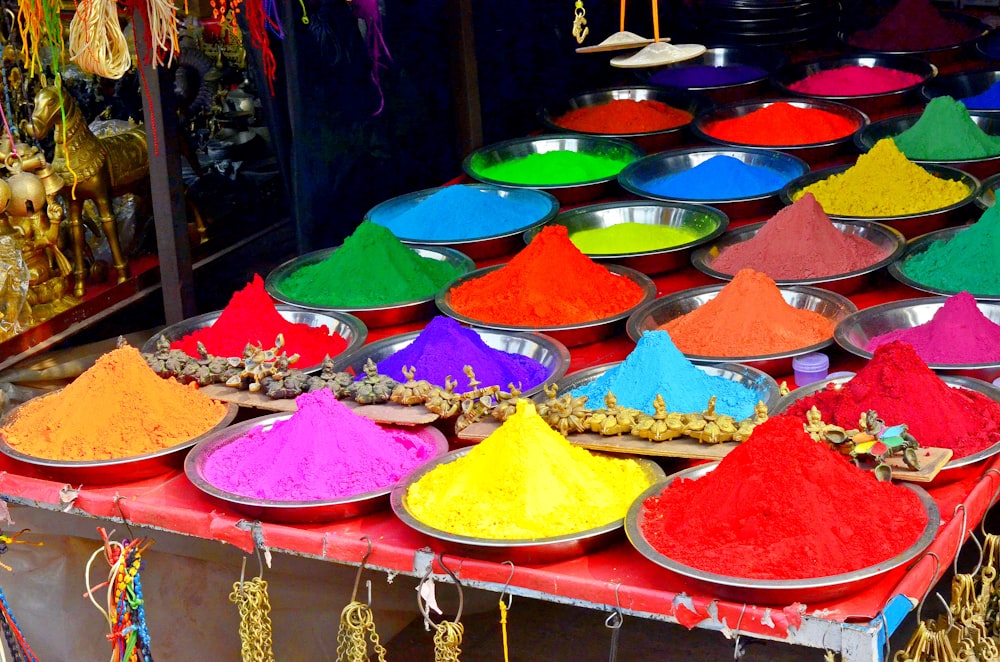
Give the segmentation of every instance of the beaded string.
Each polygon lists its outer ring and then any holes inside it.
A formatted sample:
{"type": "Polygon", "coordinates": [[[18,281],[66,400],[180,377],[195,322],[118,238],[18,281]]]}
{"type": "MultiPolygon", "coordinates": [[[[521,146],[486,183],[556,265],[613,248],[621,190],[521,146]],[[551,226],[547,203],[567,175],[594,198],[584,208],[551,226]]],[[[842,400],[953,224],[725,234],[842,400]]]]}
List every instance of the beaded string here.
{"type": "MultiPolygon", "coordinates": [[[[37,662],[37,658],[26,641],[8,603],[2,588],[0,588],[0,629],[14,662],[37,662]]],[[[38,546],[43,546],[43,542],[30,542],[18,539],[29,529],[24,529],[13,535],[0,534],[0,555],[5,554],[9,549],[9,545],[14,543],[38,546]]],[[[0,662],[6,662],[6,654],[0,645],[0,662]]],[[[13,569],[0,561],[0,566],[9,571],[13,569]]]]}
{"type": "Polygon", "coordinates": [[[110,631],[107,637],[112,644],[111,662],[153,662],[149,632],[145,621],[144,600],[139,572],[142,566],[141,555],[153,542],[140,539],[113,541],[103,527],[97,528],[105,544],[93,553],[87,563],[85,572],[86,596],[104,616],[110,631]],[[95,586],[90,584],[90,572],[94,561],[103,552],[110,567],[108,581],[95,586]],[[94,590],[107,584],[107,610],[94,599],[94,590]]]}

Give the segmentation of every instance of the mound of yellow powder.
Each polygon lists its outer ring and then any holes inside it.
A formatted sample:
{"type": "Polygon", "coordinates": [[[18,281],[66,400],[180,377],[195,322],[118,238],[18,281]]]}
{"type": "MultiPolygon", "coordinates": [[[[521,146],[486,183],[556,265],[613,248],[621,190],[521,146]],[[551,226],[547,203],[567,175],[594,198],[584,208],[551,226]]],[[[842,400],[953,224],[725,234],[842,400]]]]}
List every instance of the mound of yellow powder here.
{"type": "Polygon", "coordinates": [[[856,164],[841,174],[834,175],[804,188],[792,196],[796,200],[806,193],[812,193],[828,215],[870,217],[886,217],[921,213],[942,208],[961,201],[969,195],[969,188],[962,182],[936,177],[917,164],[910,162],[889,137],[877,142],[871,150],[858,158],[856,164]]]}
{"type": "Polygon", "coordinates": [[[406,495],[406,506],[417,519],[439,530],[482,539],[535,539],[570,534],[605,525],[623,518],[634,499],[651,484],[651,478],[637,461],[600,456],[572,445],[541,418],[530,401],[520,400],[515,413],[501,427],[462,457],[431,470],[409,488],[406,495]]]}

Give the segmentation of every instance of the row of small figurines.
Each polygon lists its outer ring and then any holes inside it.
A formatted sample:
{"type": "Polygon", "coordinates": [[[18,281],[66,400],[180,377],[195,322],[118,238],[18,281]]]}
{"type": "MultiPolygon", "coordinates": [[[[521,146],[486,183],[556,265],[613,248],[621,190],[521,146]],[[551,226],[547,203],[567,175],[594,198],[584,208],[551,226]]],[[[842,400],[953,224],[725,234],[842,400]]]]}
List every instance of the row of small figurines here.
{"type": "MultiPolygon", "coordinates": [[[[274,348],[266,350],[260,345],[247,344],[242,357],[217,357],[209,354],[202,343],[198,343],[199,357],[192,357],[181,350],[171,349],[169,340],[161,336],[154,351],[143,356],[156,374],[202,385],[218,384],[261,393],[273,399],[294,398],[301,394],[327,388],[339,399],[350,398],[362,405],[392,402],[408,406],[419,405],[442,418],[456,417],[456,432],[487,417],[503,422],[514,410],[521,393],[512,383],[505,392],[498,386],[480,387],[471,366],[465,366],[464,372],[469,379],[469,391],[456,392],[457,380],[448,377],[443,388],[415,378],[415,367],[404,368],[405,383],[378,373],[376,364],[370,359],[366,362],[362,379],[348,372],[336,372],[331,358],[324,359],[319,374],[309,374],[291,367],[299,357],[280,352],[284,339],[279,335],[274,348]]],[[[558,395],[558,385],[552,384],[544,388],[548,398],[538,405],[538,414],[554,429],[566,436],[572,433],[592,432],[607,436],[628,434],[651,441],[665,441],[685,435],[707,443],[746,440],[756,425],[768,418],[767,406],[759,401],[751,417],[739,421],[715,410],[715,396],[710,398],[704,411],[687,413],[668,412],[662,395],[656,395],[652,416],[636,409],[619,406],[613,393],[606,394],[604,408],[587,409],[587,397],[573,397],[571,393],[558,395]]]]}

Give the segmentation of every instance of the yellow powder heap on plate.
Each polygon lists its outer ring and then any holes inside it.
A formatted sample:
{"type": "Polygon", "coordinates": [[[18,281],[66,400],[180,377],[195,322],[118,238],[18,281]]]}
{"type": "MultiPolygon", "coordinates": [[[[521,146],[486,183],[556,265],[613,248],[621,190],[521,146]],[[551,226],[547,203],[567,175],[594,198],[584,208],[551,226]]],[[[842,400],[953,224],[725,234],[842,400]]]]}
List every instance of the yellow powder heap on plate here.
{"type": "Polygon", "coordinates": [[[917,214],[943,208],[963,200],[970,195],[969,187],[962,182],[934,176],[918,164],[909,161],[889,137],[877,142],[870,151],[857,159],[856,164],[844,172],[829,177],[806,187],[792,196],[795,201],[806,193],[812,193],[828,215],[876,218],[917,214]]]}
{"type": "Polygon", "coordinates": [[[607,525],[622,519],[633,500],[651,484],[652,478],[637,461],[596,455],[584,449],[573,446],[539,416],[532,401],[519,400],[516,412],[501,427],[462,457],[434,468],[409,487],[405,499],[406,508],[420,521],[439,530],[480,539],[526,540],[566,535],[607,525]]]}
{"type": "Polygon", "coordinates": [[[33,399],[20,406],[0,430],[6,443],[20,453],[39,458],[76,461],[119,459],[152,453],[184,443],[207,431],[221,421],[227,412],[226,406],[203,395],[194,385],[185,386],[172,379],[165,380],[156,375],[133,346],[122,346],[100,357],[95,364],[60,391],[33,399]]]}
{"type": "Polygon", "coordinates": [[[582,253],[589,255],[605,255],[638,253],[671,248],[696,241],[704,234],[692,228],[684,227],[627,222],[604,227],[579,230],[571,233],[570,240],[582,253]]]}

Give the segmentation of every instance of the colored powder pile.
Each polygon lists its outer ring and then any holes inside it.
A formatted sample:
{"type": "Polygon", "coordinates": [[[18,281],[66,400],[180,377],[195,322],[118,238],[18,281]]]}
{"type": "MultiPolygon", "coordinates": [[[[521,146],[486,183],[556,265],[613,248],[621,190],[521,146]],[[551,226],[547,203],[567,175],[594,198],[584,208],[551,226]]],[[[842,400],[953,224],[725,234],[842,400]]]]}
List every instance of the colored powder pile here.
{"type": "Polygon", "coordinates": [[[370,220],[389,229],[395,236],[413,240],[434,241],[462,241],[513,232],[522,229],[545,216],[551,209],[550,199],[543,195],[523,195],[531,191],[522,191],[515,195],[503,189],[484,190],[476,186],[457,185],[442,188],[411,207],[399,208],[392,212],[382,212],[370,220]]]}
{"type": "Polygon", "coordinates": [[[1000,362],[1000,325],[989,319],[979,308],[974,297],[969,292],[961,292],[948,298],[928,322],[911,328],[899,329],[873,337],[864,349],[873,352],[883,345],[896,341],[902,341],[912,346],[923,361],[929,364],[972,364],[1000,362]]]}
{"type": "Polygon", "coordinates": [[[872,473],[859,469],[807,435],[800,420],[777,415],[756,428],[750,438],[727,455],[714,470],[699,479],[674,481],[659,494],[646,499],[639,524],[642,534],[652,547],[678,563],[719,575],[764,580],[808,579],[848,573],[888,560],[917,542],[929,522],[927,513],[916,493],[895,483],[878,481],[872,473]]]}
{"type": "Polygon", "coordinates": [[[439,530],[482,539],[535,539],[571,534],[610,524],[622,519],[634,499],[651,484],[650,475],[634,460],[597,455],[572,445],[543,421],[530,401],[520,399],[515,413],[499,428],[462,457],[434,468],[408,488],[405,507],[419,520],[439,530]]]}
{"type": "MultiPolygon", "coordinates": [[[[99,357],[96,363],[61,391],[28,401],[19,409],[15,418],[0,428],[7,443],[17,451],[34,457],[59,460],[82,461],[126,458],[156,452],[182,444],[207,431],[220,422],[227,413],[226,406],[203,395],[194,384],[185,387],[172,379],[165,380],[156,375],[135,347],[123,346],[99,357]]],[[[127,469],[123,469],[123,479],[127,479],[127,469]]]]}
{"type": "Polygon", "coordinates": [[[872,28],[855,32],[848,40],[851,45],[866,49],[885,51],[921,51],[949,47],[974,38],[979,34],[975,28],[962,22],[950,20],[944,16],[931,4],[930,0],[900,0],[887,15],[872,28]]]}
{"type": "Polygon", "coordinates": [[[948,95],[930,100],[915,125],[892,138],[896,145],[908,159],[934,161],[975,159],[984,158],[1000,154],[1000,137],[988,135],[974,122],[965,106],[948,95]]]}
{"type": "Polygon", "coordinates": [[[296,397],[297,411],[289,418],[275,422],[270,428],[255,427],[248,434],[220,447],[205,457],[201,472],[204,479],[221,490],[246,497],[278,501],[327,501],[392,488],[402,476],[435,456],[437,450],[434,442],[413,432],[380,426],[363,416],[354,413],[326,388],[296,397]]]}
{"type": "Polygon", "coordinates": [[[693,119],[693,115],[687,111],[672,107],[665,103],[648,99],[637,100],[631,99],[615,99],[607,103],[572,109],[556,119],[554,123],[561,127],[574,131],[603,134],[630,134],[660,131],[686,125],[693,119]]]}
{"type": "Polygon", "coordinates": [[[743,242],[725,247],[710,264],[711,268],[726,274],[735,274],[744,269],[753,269],[775,280],[798,280],[818,278],[848,273],[868,267],[887,257],[888,252],[861,236],[843,232],[835,227],[812,194],[807,193],[791,205],[782,209],[762,226],[753,237],[743,242]]]}
{"type": "Polygon", "coordinates": [[[1000,108],[1000,80],[992,85],[982,93],[972,96],[964,98],[961,100],[967,109],[974,110],[994,110],[1000,108]]]}
{"type": "Polygon", "coordinates": [[[777,146],[803,145],[827,142],[843,138],[853,134],[859,125],[841,114],[813,108],[803,108],[787,102],[776,102],[742,116],[710,123],[704,130],[709,135],[728,142],[752,145],[777,146]]]}
{"type": "Polygon", "coordinates": [[[617,275],[584,255],[571,243],[565,226],[553,225],[544,228],[532,239],[531,243],[504,266],[451,289],[449,293],[449,304],[460,314],[480,321],[537,328],[581,323],[607,318],[630,309],[642,301],[644,294],[642,287],[625,277],[617,275]]]}
{"type": "Polygon", "coordinates": [[[362,307],[379,306],[431,298],[447,283],[460,275],[460,270],[444,261],[423,257],[404,245],[387,229],[375,223],[363,222],[340,246],[321,262],[302,267],[289,275],[278,287],[284,295],[306,304],[333,307],[362,307]]]}
{"type": "Polygon", "coordinates": [[[745,268],[712,299],[690,312],[660,326],[669,333],[679,350],[687,355],[721,357],[761,356],[796,350],[828,340],[833,336],[834,323],[817,312],[796,308],[786,303],[774,281],[762,273],[745,268]]]}
{"type": "Polygon", "coordinates": [[[402,369],[413,365],[416,369],[415,378],[444,387],[446,378],[450,376],[457,379],[463,391],[467,382],[462,370],[467,364],[472,367],[476,378],[483,387],[497,385],[505,389],[511,383],[523,392],[543,383],[549,371],[541,364],[530,357],[490,348],[475,330],[463,327],[451,318],[439,316],[433,319],[411,343],[378,363],[379,374],[387,375],[401,382],[407,381],[402,369]]]}
{"type": "Polygon", "coordinates": [[[970,193],[968,186],[960,181],[936,177],[920,166],[908,160],[889,137],[877,142],[869,152],[860,156],[854,165],[842,173],[833,175],[806,187],[791,196],[796,200],[806,193],[812,193],[827,213],[832,215],[862,217],[886,217],[921,213],[946,207],[966,199],[970,193]]]}
{"type": "Polygon", "coordinates": [[[762,195],[774,192],[782,188],[792,178],[784,174],[766,167],[749,165],[736,158],[726,155],[716,155],[702,162],[690,169],[676,174],[652,180],[646,184],[646,189],[651,193],[662,196],[688,200],[727,200],[762,195]]]}
{"type": "Polygon", "coordinates": [[[790,90],[802,93],[820,96],[847,97],[870,95],[898,91],[920,84],[924,80],[920,75],[880,66],[870,67],[851,65],[819,71],[789,85],[790,90]]]}
{"type": "Polygon", "coordinates": [[[648,331],[641,336],[635,348],[621,364],[609,370],[593,381],[573,391],[573,397],[587,396],[589,409],[604,407],[604,398],[609,391],[616,396],[618,405],[641,410],[649,414],[655,413],[653,402],[657,394],[662,395],[668,411],[686,413],[703,411],[712,395],[717,398],[716,406],[719,413],[731,415],[738,420],[752,416],[758,397],[756,392],[730,379],[706,373],[689,362],[677,348],[666,331],[648,331]]]}
{"type": "Polygon", "coordinates": [[[197,343],[202,342],[210,355],[225,357],[239,357],[248,343],[271,348],[279,334],[283,334],[285,342],[283,351],[290,356],[297,353],[301,355],[295,367],[308,367],[320,364],[327,356],[335,357],[347,347],[347,341],[326,326],[313,327],[307,324],[289,322],[277,311],[271,298],[264,289],[264,283],[260,276],[255,274],[251,282],[241,290],[234,294],[215,322],[210,326],[195,331],[171,343],[171,349],[179,349],[193,357],[199,357],[197,343]]]}
{"type": "Polygon", "coordinates": [[[556,150],[542,153],[536,153],[476,169],[478,174],[492,181],[531,186],[563,185],[589,182],[616,177],[620,171],[634,159],[633,155],[624,151],[616,153],[596,154],[584,153],[568,150],[556,150]]]}
{"type": "Polygon", "coordinates": [[[837,389],[832,381],[826,389],[800,399],[787,409],[787,413],[804,421],[806,411],[815,405],[822,414],[824,421],[847,429],[856,428],[861,414],[871,409],[890,425],[905,424],[921,446],[951,448],[958,459],[980,451],[1000,441],[1000,404],[986,396],[964,388],[951,388],[929,369],[910,345],[897,341],[879,347],[869,362],[849,381],[837,389]]]}
{"type": "Polygon", "coordinates": [[[766,70],[756,67],[745,65],[719,66],[702,65],[688,66],[662,69],[649,78],[649,83],[656,85],[669,86],[692,89],[717,87],[722,86],[735,85],[765,78],[769,75],[766,70]]]}
{"type": "Polygon", "coordinates": [[[951,239],[934,241],[923,251],[907,257],[900,265],[901,271],[916,282],[949,292],[967,291],[977,295],[995,296],[1000,294],[1000,251],[1000,206],[995,205],[982,214],[978,221],[955,234],[951,239]]]}
{"type": "Polygon", "coordinates": [[[643,252],[666,249],[693,242],[705,234],[691,227],[684,227],[628,222],[609,226],[575,231],[569,236],[572,243],[582,252],[589,255],[610,255],[643,252]]]}

